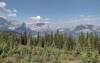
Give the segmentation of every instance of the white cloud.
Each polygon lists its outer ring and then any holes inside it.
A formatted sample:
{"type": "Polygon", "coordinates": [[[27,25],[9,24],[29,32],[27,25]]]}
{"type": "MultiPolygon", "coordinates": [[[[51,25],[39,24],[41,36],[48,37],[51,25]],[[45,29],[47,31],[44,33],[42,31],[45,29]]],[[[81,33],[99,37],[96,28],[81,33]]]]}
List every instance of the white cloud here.
{"type": "Polygon", "coordinates": [[[6,3],[4,2],[0,2],[0,13],[2,13],[6,12],[5,7],[6,7],[6,3]]]}
{"type": "Polygon", "coordinates": [[[48,22],[49,20],[50,19],[39,16],[33,16],[29,18],[31,19],[26,22],[29,23],[42,23],[40,22],[45,23],[50,23],[48,22]]]}
{"type": "Polygon", "coordinates": [[[11,11],[9,10],[8,18],[9,17],[16,17],[17,15],[16,14],[17,10],[13,10],[11,11]]]}
{"type": "Polygon", "coordinates": [[[17,10],[15,9],[13,10],[6,8],[6,3],[4,2],[0,2],[0,16],[12,17],[16,17],[17,15],[16,16],[17,10]]]}
{"type": "Polygon", "coordinates": [[[8,17],[16,17],[17,16],[16,13],[12,13],[8,14],[8,17]]]}
{"type": "Polygon", "coordinates": [[[29,18],[34,21],[49,21],[50,19],[49,18],[45,18],[40,16],[33,16],[29,18]]]}
{"type": "Polygon", "coordinates": [[[0,2],[0,8],[5,8],[6,7],[6,3],[4,2],[0,2]]]}
{"type": "Polygon", "coordinates": [[[41,16],[36,16],[37,19],[41,19],[41,16]]]}
{"type": "Polygon", "coordinates": [[[34,21],[35,20],[39,20],[43,18],[40,16],[33,16],[29,18],[34,21]]]}

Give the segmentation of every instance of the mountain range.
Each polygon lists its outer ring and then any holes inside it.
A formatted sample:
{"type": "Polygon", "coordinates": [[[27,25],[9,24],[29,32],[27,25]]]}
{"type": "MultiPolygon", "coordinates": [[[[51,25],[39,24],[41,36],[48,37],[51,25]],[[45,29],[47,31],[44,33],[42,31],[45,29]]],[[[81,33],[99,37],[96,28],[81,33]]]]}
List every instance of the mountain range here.
{"type": "MultiPolygon", "coordinates": [[[[19,23],[16,21],[10,21],[2,17],[0,17],[0,31],[9,31],[22,32],[26,32],[24,31],[31,32],[46,32],[55,31],[51,29],[53,28],[49,27],[52,26],[45,23],[46,22],[41,22],[28,24],[23,22],[24,23],[19,23]]],[[[90,24],[80,24],[76,26],[72,29],[68,28],[59,28],[55,30],[59,30],[61,32],[67,32],[70,33],[68,32],[72,33],[76,33],[85,32],[83,33],[88,32],[100,32],[100,26],[98,26],[90,24]]]]}

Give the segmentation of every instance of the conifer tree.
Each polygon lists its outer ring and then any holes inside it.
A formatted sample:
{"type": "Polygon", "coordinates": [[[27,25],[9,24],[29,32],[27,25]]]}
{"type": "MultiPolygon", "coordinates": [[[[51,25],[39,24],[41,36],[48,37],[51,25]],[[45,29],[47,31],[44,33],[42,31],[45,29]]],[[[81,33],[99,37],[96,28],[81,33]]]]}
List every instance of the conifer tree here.
{"type": "Polygon", "coordinates": [[[85,43],[85,37],[83,32],[81,32],[79,38],[78,42],[79,42],[80,47],[83,48],[85,43]]]}

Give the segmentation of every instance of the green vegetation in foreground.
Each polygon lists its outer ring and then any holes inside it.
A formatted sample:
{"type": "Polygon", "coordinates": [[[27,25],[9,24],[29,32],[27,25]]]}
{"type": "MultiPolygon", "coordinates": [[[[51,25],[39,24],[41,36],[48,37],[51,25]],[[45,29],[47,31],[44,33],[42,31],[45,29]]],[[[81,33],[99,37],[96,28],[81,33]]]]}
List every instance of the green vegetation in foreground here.
{"type": "Polygon", "coordinates": [[[100,36],[99,38],[98,34],[94,33],[87,33],[85,36],[82,32],[79,37],[71,36],[73,35],[67,35],[66,33],[64,34],[60,34],[58,31],[57,33],[45,34],[43,37],[43,35],[41,36],[38,32],[38,36],[36,37],[35,37],[30,34],[24,33],[17,35],[13,32],[0,32],[0,63],[100,63],[100,36]]]}

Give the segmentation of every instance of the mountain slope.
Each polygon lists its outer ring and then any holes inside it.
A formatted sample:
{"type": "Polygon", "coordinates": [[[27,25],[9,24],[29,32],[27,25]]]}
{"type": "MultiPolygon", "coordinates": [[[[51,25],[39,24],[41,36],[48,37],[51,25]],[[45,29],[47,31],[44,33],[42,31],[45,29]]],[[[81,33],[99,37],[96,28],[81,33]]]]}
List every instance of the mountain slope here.
{"type": "Polygon", "coordinates": [[[6,18],[0,17],[0,31],[7,31],[10,24],[8,21],[9,20],[4,19],[6,18]]]}
{"type": "Polygon", "coordinates": [[[22,32],[26,32],[24,31],[29,32],[40,32],[45,33],[43,32],[48,32],[48,33],[52,31],[54,32],[58,30],[58,28],[60,32],[64,32],[65,34],[65,32],[70,33],[75,33],[79,32],[77,33],[84,32],[100,32],[100,26],[97,26],[89,24],[83,24],[85,25],[82,24],[78,25],[72,29],[70,28],[61,28],[57,27],[59,28],[55,27],[52,27],[52,24],[45,23],[45,22],[31,23],[30,24],[23,22],[25,23],[23,23],[16,21],[9,21],[6,19],[2,17],[0,17],[0,31],[9,31],[22,32]]]}
{"type": "Polygon", "coordinates": [[[77,25],[73,30],[73,31],[78,32],[92,32],[96,31],[95,28],[97,28],[93,25],[87,24],[83,24],[85,25],[77,25]]]}

